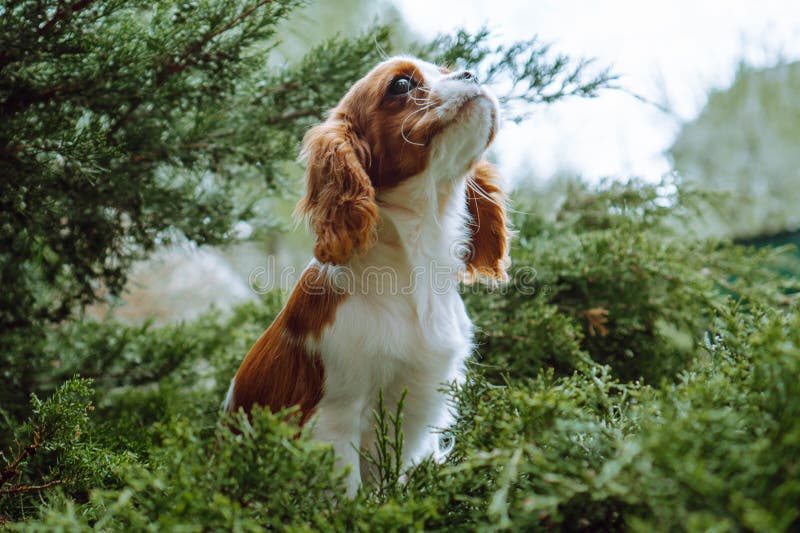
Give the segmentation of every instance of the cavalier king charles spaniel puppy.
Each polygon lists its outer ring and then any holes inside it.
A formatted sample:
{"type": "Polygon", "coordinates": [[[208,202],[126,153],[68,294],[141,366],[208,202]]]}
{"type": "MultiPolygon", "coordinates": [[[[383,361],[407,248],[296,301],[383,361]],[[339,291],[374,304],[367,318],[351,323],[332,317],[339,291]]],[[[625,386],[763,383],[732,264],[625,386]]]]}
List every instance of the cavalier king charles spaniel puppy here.
{"type": "Polygon", "coordinates": [[[348,494],[353,496],[362,481],[373,475],[361,452],[375,451],[374,413],[380,391],[390,409],[404,394],[402,463],[409,465],[427,457],[441,460],[446,452],[440,444],[440,434],[454,419],[452,401],[444,385],[463,382],[464,364],[472,349],[473,328],[458,290],[459,282],[506,281],[509,262],[505,199],[496,170],[483,157],[498,128],[498,102],[469,71],[451,71],[414,58],[396,57],[380,63],[346,93],[324,123],[311,128],[304,139],[303,154],[307,160],[306,191],[297,208],[316,235],[313,257],[277,318],[250,350],[233,379],[224,405],[227,412],[264,405],[274,411],[297,405],[300,425],[309,423],[313,437],[333,444],[338,466],[349,466],[348,494]]]}

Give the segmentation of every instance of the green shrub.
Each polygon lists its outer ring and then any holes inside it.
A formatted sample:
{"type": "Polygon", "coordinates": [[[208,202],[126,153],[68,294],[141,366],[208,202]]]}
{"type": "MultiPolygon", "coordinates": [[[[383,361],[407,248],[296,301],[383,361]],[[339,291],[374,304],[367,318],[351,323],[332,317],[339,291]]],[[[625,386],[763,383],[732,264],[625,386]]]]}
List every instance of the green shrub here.
{"type": "Polygon", "coordinates": [[[42,502],[37,497],[40,492],[57,488],[76,499],[83,499],[90,488],[114,481],[116,468],[131,454],[125,451],[118,453],[105,449],[95,441],[93,432],[89,430],[89,413],[93,411],[91,381],[86,379],[73,378],[60,385],[48,399],[42,400],[33,395],[31,399],[31,416],[19,427],[4,428],[13,439],[7,453],[3,454],[5,464],[0,472],[0,519],[23,518],[35,512],[36,504],[42,502]]]}
{"type": "MultiPolygon", "coordinates": [[[[788,531],[800,528],[800,325],[796,280],[781,277],[769,267],[778,251],[696,240],[685,230],[691,211],[704,198],[675,189],[634,183],[601,188],[574,187],[554,213],[516,205],[533,212],[517,215],[514,280],[506,289],[484,292],[464,288],[479,334],[479,357],[470,367],[467,383],[454,392],[460,404],[458,420],[445,436],[456,439],[453,452],[444,464],[426,462],[399,473],[390,451],[400,443],[387,440],[378,461],[379,480],[350,500],[343,498],[342,473],[334,471],[332,450],[286,422],[283,414],[257,413],[252,419],[220,420],[219,404],[240,359],[281,307],[282,295],[240,308],[228,316],[212,314],[192,322],[158,328],[86,320],[60,325],[39,342],[46,359],[61,361],[40,375],[42,391],[79,372],[94,377],[94,399],[85,380],[69,380],[47,401],[33,400],[29,422],[18,428],[19,411],[6,411],[1,434],[13,434],[20,447],[6,441],[6,461],[32,441],[37,424],[55,427],[44,452],[20,460],[20,473],[0,486],[0,516],[15,530],[353,530],[489,530],[788,531]],[[68,480],[46,489],[8,494],[8,487],[68,480]],[[536,270],[533,288],[518,281],[536,270]],[[585,313],[600,307],[609,315],[585,313]]],[[[400,421],[393,405],[376,414],[384,429],[400,421]]]]}
{"type": "MultiPolygon", "coordinates": [[[[671,179],[655,185],[639,183],[609,183],[596,193],[574,183],[561,205],[553,212],[516,213],[516,225],[520,235],[512,254],[512,280],[508,288],[488,294],[468,290],[468,303],[479,319],[478,350],[490,376],[508,375],[512,379],[533,375],[544,366],[555,368],[561,374],[570,374],[582,360],[610,365],[618,376],[627,381],[642,379],[655,385],[662,379],[670,380],[692,360],[715,309],[731,294],[744,301],[780,302],[798,281],[784,279],[769,267],[777,250],[767,249],[757,250],[724,242],[698,240],[690,235],[696,209],[710,209],[709,199],[697,191],[682,191],[671,179]]],[[[524,195],[516,205],[526,206],[524,195]]]]}

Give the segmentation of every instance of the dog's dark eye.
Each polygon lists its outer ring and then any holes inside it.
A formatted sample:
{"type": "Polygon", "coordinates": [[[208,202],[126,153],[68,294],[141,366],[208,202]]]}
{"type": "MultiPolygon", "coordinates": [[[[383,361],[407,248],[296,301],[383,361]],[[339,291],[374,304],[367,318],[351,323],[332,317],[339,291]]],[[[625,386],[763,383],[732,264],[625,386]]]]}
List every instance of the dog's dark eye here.
{"type": "Polygon", "coordinates": [[[414,84],[412,79],[408,76],[403,75],[396,78],[392,81],[389,87],[389,94],[394,95],[400,95],[405,94],[409,92],[414,88],[414,84]]]}

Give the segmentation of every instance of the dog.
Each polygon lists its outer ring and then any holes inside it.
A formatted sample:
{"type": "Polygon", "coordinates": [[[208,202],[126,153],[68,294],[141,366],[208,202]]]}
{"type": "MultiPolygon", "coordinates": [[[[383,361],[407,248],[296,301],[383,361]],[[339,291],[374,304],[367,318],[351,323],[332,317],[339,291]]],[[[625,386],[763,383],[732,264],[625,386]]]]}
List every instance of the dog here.
{"type": "Polygon", "coordinates": [[[504,194],[497,169],[483,158],[498,129],[499,103],[468,70],[452,71],[411,57],[396,57],[383,61],[353,85],[324,121],[306,133],[301,154],[307,162],[305,194],[296,210],[316,235],[313,256],[281,312],[246,356],[232,381],[224,406],[228,412],[264,405],[274,411],[297,405],[300,425],[309,424],[313,437],[332,443],[339,468],[349,467],[347,494],[352,496],[371,473],[362,453],[375,450],[374,413],[380,391],[389,407],[404,395],[402,463],[409,466],[429,456],[441,461],[448,452],[440,442],[441,430],[453,422],[454,403],[442,384],[463,382],[465,362],[472,350],[473,328],[458,289],[459,283],[479,281],[497,283],[507,280],[509,235],[504,194]]]}

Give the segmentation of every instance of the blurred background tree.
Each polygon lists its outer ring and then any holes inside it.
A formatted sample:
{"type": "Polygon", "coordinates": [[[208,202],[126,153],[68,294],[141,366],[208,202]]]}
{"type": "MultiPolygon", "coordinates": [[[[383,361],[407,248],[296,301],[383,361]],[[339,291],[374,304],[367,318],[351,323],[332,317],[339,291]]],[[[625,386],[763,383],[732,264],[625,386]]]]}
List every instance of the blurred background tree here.
{"type": "Polygon", "coordinates": [[[707,103],[698,117],[683,126],[669,151],[677,172],[698,186],[726,193],[715,213],[706,220],[711,232],[741,238],[763,237],[797,229],[800,225],[800,186],[800,148],[798,144],[800,135],[800,63],[782,63],[770,68],[754,68],[741,63],[732,86],[710,92],[707,103]]]}

